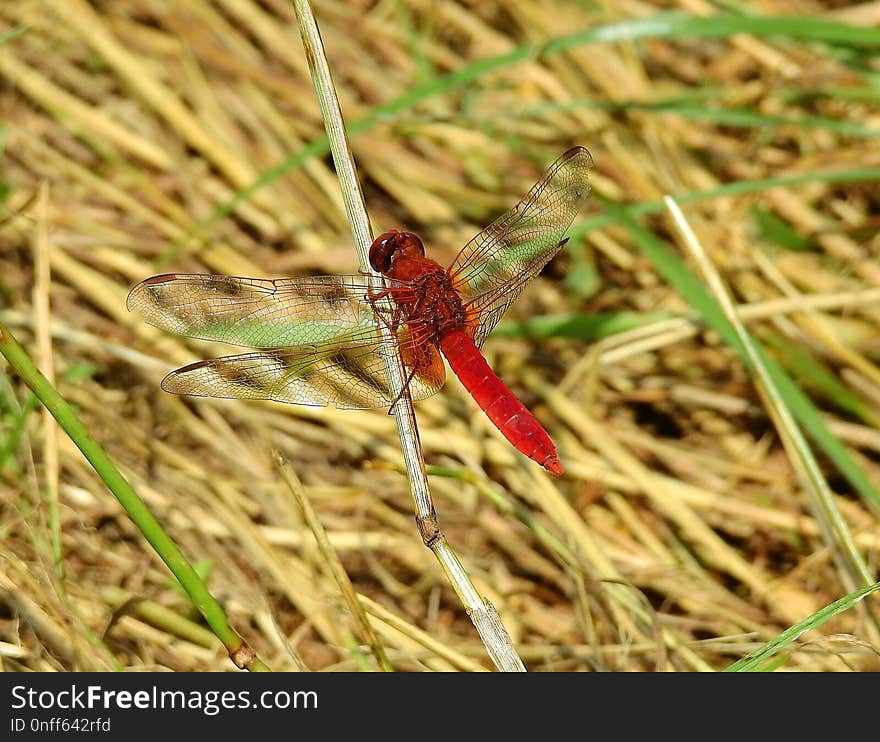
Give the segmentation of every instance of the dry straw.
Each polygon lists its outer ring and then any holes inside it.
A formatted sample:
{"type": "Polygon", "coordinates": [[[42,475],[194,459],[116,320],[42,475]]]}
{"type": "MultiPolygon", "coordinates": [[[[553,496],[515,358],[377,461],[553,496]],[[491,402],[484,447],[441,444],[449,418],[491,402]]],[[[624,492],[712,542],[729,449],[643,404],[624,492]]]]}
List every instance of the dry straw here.
{"type": "MultiPolygon", "coordinates": [[[[419,432],[432,488],[418,510],[428,515],[432,499],[479,595],[492,600],[529,670],[877,669],[873,585],[857,590],[880,559],[880,432],[878,209],[880,102],[869,68],[880,42],[876,2],[841,9],[807,1],[794,17],[768,17],[766,3],[747,2],[730,13],[701,2],[344,3],[315,2],[373,225],[414,227],[440,262],[511,203],[549,160],[575,142],[588,145],[596,159],[594,213],[573,226],[567,248],[517,302],[484,347],[492,366],[548,427],[568,473],[556,481],[523,464],[452,378],[442,393],[418,403],[419,432]],[[764,349],[771,379],[812,448],[824,483],[810,484],[717,300],[669,246],[664,193],[675,194],[756,344],[764,349]]],[[[0,199],[0,316],[7,373],[0,373],[0,664],[8,670],[233,669],[234,626],[272,669],[377,669],[444,671],[488,670],[492,665],[443,569],[415,534],[407,473],[394,417],[285,405],[181,399],[160,393],[159,381],[170,369],[230,349],[163,335],[124,310],[127,291],[146,276],[165,271],[270,277],[352,272],[351,236],[339,232],[344,207],[303,49],[291,36],[297,20],[288,0],[190,0],[184,3],[49,0],[0,3],[0,199]],[[54,390],[177,547],[193,561],[191,575],[222,610],[207,623],[177,582],[62,426],[57,436],[22,377],[41,387],[36,367],[55,375],[54,390]],[[269,452],[279,449],[302,480],[303,508],[298,507],[269,452]]]]}

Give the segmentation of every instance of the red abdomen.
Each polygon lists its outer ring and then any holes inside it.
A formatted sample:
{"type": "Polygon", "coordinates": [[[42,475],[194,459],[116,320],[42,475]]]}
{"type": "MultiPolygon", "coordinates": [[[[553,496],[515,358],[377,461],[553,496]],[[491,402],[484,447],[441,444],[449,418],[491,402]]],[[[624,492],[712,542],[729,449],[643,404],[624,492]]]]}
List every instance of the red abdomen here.
{"type": "Polygon", "coordinates": [[[481,408],[500,431],[516,448],[555,475],[563,474],[554,444],[542,426],[494,373],[470,337],[463,330],[454,330],[445,334],[440,341],[440,348],[456,375],[481,408]]]}

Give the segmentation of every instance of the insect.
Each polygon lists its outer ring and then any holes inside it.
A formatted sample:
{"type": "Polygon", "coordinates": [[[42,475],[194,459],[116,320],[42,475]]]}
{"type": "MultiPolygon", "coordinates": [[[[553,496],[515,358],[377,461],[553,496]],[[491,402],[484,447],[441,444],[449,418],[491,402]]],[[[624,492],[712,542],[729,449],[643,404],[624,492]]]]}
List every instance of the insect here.
{"type": "Polygon", "coordinates": [[[408,390],[414,400],[435,394],[445,382],[443,355],[458,378],[497,428],[517,449],[556,475],[564,472],[553,443],[540,423],[493,372],[478,349],[526,285],[566,243],[564,235],[589,194],[588,172],[593,161],[586,147],[573,147],[559,157],[519,203],[467,242],[447,269],[426,256],[421,238],[409,232],[393,230],[376,237],[369,251],[370,266],[384,278],[364,275],[263,279],[210,275],[165,274],[151,277],[134,286],[126,302],[129,310],[138,309],[149,323],[176,334],[261,349],[253,352],[200,361],[170,372],[161,385],[169,393],[223,398],[258,399],[349,409],[392,407],[399,398],[388,381],[382,348],[392,342],[399,351],[408,390]]]}

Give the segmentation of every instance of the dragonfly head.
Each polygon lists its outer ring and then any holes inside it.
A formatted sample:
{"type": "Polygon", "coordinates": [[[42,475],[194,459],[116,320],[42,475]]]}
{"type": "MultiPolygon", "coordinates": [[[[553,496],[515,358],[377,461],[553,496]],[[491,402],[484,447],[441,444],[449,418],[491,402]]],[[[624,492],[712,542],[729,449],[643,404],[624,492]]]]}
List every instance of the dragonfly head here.
{"type": "Polygon", "coordinates": [[[373,269],[383,274],[388,272],[399,257],[425,257],[424,245],[419,237],[413,233],[391,230],[380,235],[375,239],[370,248],[369,257],[370,264],[373,269]]]}

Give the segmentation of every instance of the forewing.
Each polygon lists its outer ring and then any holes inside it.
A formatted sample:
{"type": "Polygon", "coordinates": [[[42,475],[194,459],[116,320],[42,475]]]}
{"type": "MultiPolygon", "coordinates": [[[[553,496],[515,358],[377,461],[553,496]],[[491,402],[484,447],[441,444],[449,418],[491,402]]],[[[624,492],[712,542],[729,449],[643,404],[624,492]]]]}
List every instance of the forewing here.
{"type": "Polygon", "coordinates": [[[148,278],[134,287],[126,300],[129,310],[138,309],[149,323],[175,334],[259,348],[278,348],[310,343],[320,343],[374,327],[376,323],[375,313],[367,299],[368,291],[376,293],[382,289],[377,280],[364,275],[290,278],[272,280],[215,275],[166,274],[148,278]]]}
{"type": "MultiPolygon", "coordinates": [[[[388,384],[379,342],[362,341],[343,345],[328,344],[237,355],[197,362],[174,371],[163,380],[162,387],[166,392],[196,396],[276,401],[311,406],[327,406],[342,409],[364,409],[390,406],[396,397],[388,384]]],[[[438,351],[433,345],[424,350],[432,359],[431,365],[418,369],[411,379],[409,389],[414,399],[425,398],[437,392],[445,381],[445,371],[438,351]]]]}
{"type": "Polygon", "coordinates": [[[563,247],[568,240],[562,239],[552,250],[547,252],[545,257],[535,270],[525,270],[521,275],[514,278],[508,283],[492,289],[474,298],[466,304],[466,310],[468,314],[467,324],[471,330],[473,339],[477,347],[481,347],[501,318],[515,301],[525,286],[563,247]]]}
{"type": "Polygon", "coordinates": [[[562,246],[564,234],[585,202],[590,192],[588,174],[593,164],[589,151],[583,147],[574,147],[561,156],[515,207],[497,219],[465,245],[448,269],[471,314],[471,321],[476,324],[475,339],[480,345],[529,280],[535,277],[562,246]]]}

